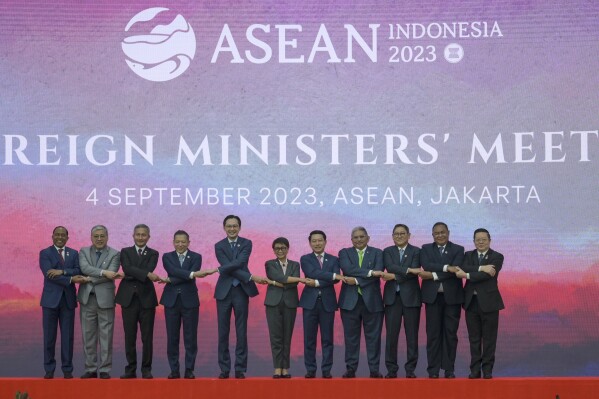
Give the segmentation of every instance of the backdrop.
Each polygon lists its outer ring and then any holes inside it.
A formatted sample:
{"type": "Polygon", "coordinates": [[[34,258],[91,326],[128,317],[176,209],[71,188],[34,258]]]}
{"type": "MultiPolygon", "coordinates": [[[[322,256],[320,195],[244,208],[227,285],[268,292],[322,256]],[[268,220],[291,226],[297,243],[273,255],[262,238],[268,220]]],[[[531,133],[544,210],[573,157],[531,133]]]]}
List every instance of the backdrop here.
{"type": "MultiPolygon", "coordinates": [[[[224,237],[222,218],[231,213],[242,216],[241,235],[254,241],[250,270],[263,275],[265,261],[273,257],[270,245],[274,237],[285,236],[291,241],[290,259],[309,252],[308,231],[321,228],[329,236],[327,253],[349,246],[351,228],[361,224],[369,230],[373,247],[392,246],[391,231],[395,223],[409,224],[415,246],[432,241],[431,227],[437,220],[448,223],[453,241],[473,250],[472,231],[481,226],[492,231],[492,247],[506,255],[499,282],[507,308],[501,312],[496,376],[591,375],[599,374],[597,164],[599,156],[599,3],[586,1],[355,1],[339,0],[287,1],[144,1],[62,2],[4,0],[0,5],[0,267],[0,376],[40,376],[43,370],[40,296],[43,280],[38,263],[39,250],[50,245],[53,226],[64,225],[70,230],[70,248],[90,245],[90,228],[97,223],[107,225],[114,249],[132,245],[133,225],[144,222],[152,228],[149,245],[162,253],[173,250],[172,235],[178,228],[189,231],[192,249],[203,254],[205,268],[216,267],[213,244],[224,237]]],[[[199,376],[217,376],[215,303],[212,297],[216,275],[198,282],[201,296],[199,376]]],[[[251,300],[249,375],[270,375],[271,362],[262,295],[251,300]]],[[[159,309],[155,329],[155,375],[168,375],[163,312],[159,309]]],[[[304,374],[302,322],[298,316],[293,343],[292,374],[304,374]]],[[[469,358],[465,320],[461,320],[457,373],[466,375],[469,358]]],[[[116,313],[114,375],[124,369],[122,321],[116,313]]],[[[335,376],[344,371],[342,326],[338,317],[335,327],[335,376]]],[[[83,372],[80,327],[76,324],[75,373],[83,372]]],[[[424,316],[420,336],[421,356],[416,374],[425,375],[424,316]]],[[[366,374],[366,362],[362,358],[359,372],[366,374]]],[[[405,358],[402,332],[400,362],[405,358]]],[[[165,275],[160,261],[157,273],[165,275]]]]}

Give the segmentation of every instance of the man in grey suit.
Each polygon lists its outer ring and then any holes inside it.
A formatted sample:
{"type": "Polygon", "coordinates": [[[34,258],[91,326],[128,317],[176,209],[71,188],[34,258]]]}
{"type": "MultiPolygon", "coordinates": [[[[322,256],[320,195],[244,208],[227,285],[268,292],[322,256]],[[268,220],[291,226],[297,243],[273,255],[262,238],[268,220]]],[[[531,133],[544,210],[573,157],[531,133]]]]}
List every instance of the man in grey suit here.
{"type": "Polygon", "coordinates": [[[98,225],[91,228],[91,246],[82,248],[79,252],[79,261],[81,272],[92,281],[88,284],[81,285],[78,294],[78,300],[81,304],[80,314],[85,360],[85,373],[80,377],[86,379],[99,377],[103,379],[109,379],[112,365],[112,354],[115,308],[115,285],[114,280],[123,277],[118,272],[120,261],[120,255],[118,251],[107,246],[108,240],[108,232],[106,226],[98,225]],[[98,355],[98,345],[100,350],[98,355]]]}

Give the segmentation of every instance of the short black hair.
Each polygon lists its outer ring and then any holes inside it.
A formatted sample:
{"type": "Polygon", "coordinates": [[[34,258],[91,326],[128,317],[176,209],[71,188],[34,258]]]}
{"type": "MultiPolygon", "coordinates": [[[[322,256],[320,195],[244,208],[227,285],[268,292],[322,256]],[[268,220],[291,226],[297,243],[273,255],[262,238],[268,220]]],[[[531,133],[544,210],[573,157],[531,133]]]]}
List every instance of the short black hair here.
{"type": "Polygon", "coordinates": [[[432,229],[433,231],[435,227],[440,226],[444,226],[446,230],[450,231],[449,230],[447,224],[443,222],[437,222],[433,225],[432,229]]]}
{"type": "Polygon", "coordinates": [[[399,223],[401,224],[396,224],[393,228],[392,233],[398,228],[404,228],[409,235],[410,232],[409,227],[407,225],[403,224],[399,223]]]}
{"type": "Polygon", "coordinates": [[[241,220],[239,216],[233,215],[228,215],[224,218],[223,223],[223,227],[225,227],[227,219],[236,219],[239,225],[240,228],[241,226],[241,220]]]}
{"type": "Polygon", "coordinates": [[[272,244],[272,246],[273,250],[276,244],[280,244],[284,245],[288,248],[290,247],[288,239],[284,237],[279,237],[275,239],[272,244]]]}
{"type": "Polygon", "coordinates": [[[490,234],[488,230],[483,228],[479,228],[475,230],[473,234],[473,239],[474,239],[477,233],[486,233],[489,240],[491,240],[491,238],[490,234]]]}
{"type": "Polygon", "coordinates": [[[324,231],[318,230],[315,230],[311,231],[308,238],[310,242],[312,237],[314,235],[322,235],[325,241],[327,240],[326,235],[324,231]]]}
{"type": "Polygon", "coordinates": [[[65,230],[66,232],[67,238],[69,234],[67,228],[63,226],[57,226],[53,229],[52,234],[54,234],[57,229],[61,228],[65,230]]]}
{"type": "Polygon", "coordinates": [[[177,235],[185,235],[188,241],[189,241],[189,235],[186,231],[182,230],[178,230],[174,233],[173,238],[174,240],[177,235]]]}

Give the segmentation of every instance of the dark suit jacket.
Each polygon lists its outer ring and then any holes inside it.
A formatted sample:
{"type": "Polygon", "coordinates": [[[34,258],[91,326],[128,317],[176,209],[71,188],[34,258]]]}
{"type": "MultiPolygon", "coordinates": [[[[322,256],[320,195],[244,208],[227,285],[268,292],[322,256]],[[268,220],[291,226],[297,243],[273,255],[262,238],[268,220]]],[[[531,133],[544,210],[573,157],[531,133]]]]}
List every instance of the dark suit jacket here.
{"type": "MultiPolygon", "coordinates": [[[[354,247],[346,248],[342,249],[339,253],[340,268],[345,276],[355,277],[357,279],[362,292],[362,297],[366,307],[369,312],[380,312],[384,310],[380,287],[380,279],[376,277],[368,277],[369,270],[383,271],[383,255],[381,250],[373,247],[367,246],[365,251],[361,268],[359,265],[359,259],[357,251],[354,247]]],[[[353,285],[343,284],[339,298],[339,308],[346,310],[353,310],[357,303],[359,295],[357,285],[353,285]]]]}
{"type": "Polygon", "coordinates": [[[75,284],[70,282],[72,276],[81,274],[79,262],[78,252],[72,248],[64,247],[64,266],[60,260],[60,255],[53,245],[41,251],[40,250],[39,265],[44,277],[44,282],[40,305],[49,308],[58,308],[63,294],[65,295],[66,302],[68,309],[73,309],[77,307],[75,284]],[[51,269],[60,269],[65,271],[65,275],[61,275],[52,279],[48,278],[46,274],[51,269]]]}
{"type": "Polygon", "coordinates": [[[383,297],[385,305],[389,306],[394,304],[397,296],[397,287],[399,284],[400,290],[400,295],[403,305],[407,307],[421,307],[421,291],[418,276],[413,274],[407,274],[408,268],[420,268],[420,249],[408,243],[405,249],[403,259],[399,258],[399,249],[396,245],[385,248],[383,252],[383,262],[387,272],[395,274],[396,280],[387,281],[385,284],[383,297]]]}
{"type": "Polygon", "coordinates": [[[478,251],[476,250],[466,252],[462,266],[462,270],[469,274],[470,279],[466,281],[465,288],[465,298],[464,309],[467,309],[476,289],[479,306],[481,310],[485,312],[499,311],[505,308],[501,295],[498,288],[498,276],[503,264],[504,258],[502,254],[491,249],[489,249],[485,255],[482,265],[494,265],[497,272],[493,277],[484,272],[479,272],[478,251]]]}
{"type": "Polygon", "coordinates": [[[338,283],[338,280],[333,280],[333,274],[340,274],[339,259],[335,256],[325,253],[322,268],[315,254],[311,253],[302,256],[300,260],[301,268],[303,270],[305,277],[319,281],[319,287],[314,287],[304,286],[299,304],[299,306],[305,309],[314,309],[320,291],[321,299],[324,309],[328,312],[332,312],[336,311],[338,306],[334,284],[338,283]]]}
{"type": "Polygon", "coordinates": [[[244,291],[249,297],[253,297],[259,294],[254,282],[250,280],[251,275],[249,272],[248,264],[252,249],[252,241],[238,236],[237,241],[237,255],[234,256],[227,237],[215,244],[215,253],[220,266],[218,269],[219,275],[215,289],[214,298],[218,300],[223,300],[227,295],[235,278],[239,280],[244,291]]]}
{"type": "Polygon", "coordinates": [[[283,269],[278,260],[274,259],[266,262],[265,264],[266,276],[271,280],[284,284],[284,287],[280,287],[269,285],[267,288],[264,304],[268,306],[277,306],[283,300],[287,308],[297,308],[299,302],[298,291],[297,287],[298,283],[285,283],[287,277],[300,277],[300,265],[297,261],[288,260],[286,273],[283,273],[283,269]]]}
{"type": "Polygon", "coordinates": [[[125,277],[120,283],[115,299],[118,304],[124,307],[129,306],[134,293],[137,293],[140,301],[143,308],[152,308],[158,305],[154,284],[147,276],[148,273],[154,271],[157,265],[159,254],[156,250],[147,247],[140,257],[137,252],[135,246],[121,249],[121,264],[125,277]]]}
{"type": "Polygon", "coordinates": [[[439,254],[438,246],[434,243],[424,245],[420,252],[420,259],[422,267],[425,271],[435,272],[440,280],[423,280],[421,289],[423,302],[428,303],[434,303],[436,299],[438,289],[440,284],[443,283],[444,295],[445,302],[450,305],[461,304],[464,302],[464,295],[462,279],[457,278],[453,273],[447,272],[443,272],[444,265],[459,266],[463,264],[464,251],[463,247],[448,241],[445,247],[443,255],[439,254]]]}
{"type": "Polygon", "coordinates": [[[199,307],[200,303],[199,301],[198,290],[195,279],[189,277],[191,273],[201,270],[202,256],[198,253],[188,250],[186,257],[182,265],[179,263],[179,254],[175,251],[164,254],[162,258],[163,266],[167,273],[171,283],[166,284],[159,304],[161,304],[167,307],[174,307],[178,296],[180,295],[182,304],[184,308],[192,308],[199,307]]]}

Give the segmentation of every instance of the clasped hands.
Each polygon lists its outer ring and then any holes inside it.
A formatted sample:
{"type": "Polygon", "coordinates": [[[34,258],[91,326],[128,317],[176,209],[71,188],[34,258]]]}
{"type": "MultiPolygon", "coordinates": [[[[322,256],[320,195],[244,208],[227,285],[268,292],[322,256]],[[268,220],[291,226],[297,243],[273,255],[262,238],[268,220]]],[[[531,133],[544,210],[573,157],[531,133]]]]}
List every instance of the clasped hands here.
{"type": "MultiPolygon", "coordinates": [[[[453,273],[459,278],[467,278],[467,273],[464,271],[458,266],[448,266],[446,271],[453,273]]],[[[496,275],[496,270],[494,265],[483,265],[479,267],[479,271],[486,273],[492,277],[496,275]]]]}

